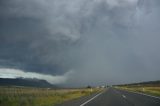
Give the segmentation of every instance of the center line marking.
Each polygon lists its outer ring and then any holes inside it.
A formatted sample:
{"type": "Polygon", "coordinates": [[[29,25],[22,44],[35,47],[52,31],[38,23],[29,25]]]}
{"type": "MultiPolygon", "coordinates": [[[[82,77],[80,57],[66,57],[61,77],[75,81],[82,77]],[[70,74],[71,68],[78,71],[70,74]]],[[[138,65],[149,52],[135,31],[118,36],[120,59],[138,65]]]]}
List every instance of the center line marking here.
{"type": "Polygon", "coordinates": [[[124,98],[126,98],[126,96],[124,95],[121,96],[124,98]]]}
{"type": "Polygon", "coordinates": [[[84,106],[85,105],[94,99],[102,94],[104,92],[102,92],[98,94],[92,98],[80,105],[80,106],[84,106]]]}

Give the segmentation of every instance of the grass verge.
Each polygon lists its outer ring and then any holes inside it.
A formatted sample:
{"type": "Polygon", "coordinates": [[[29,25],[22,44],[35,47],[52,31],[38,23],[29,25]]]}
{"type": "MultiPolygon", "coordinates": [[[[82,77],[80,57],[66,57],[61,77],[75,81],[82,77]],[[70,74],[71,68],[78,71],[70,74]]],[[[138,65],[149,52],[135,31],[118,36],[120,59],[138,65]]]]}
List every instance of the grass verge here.
{"type": "Polygon", "coordinates": [[[93,93],[100,92],[100,89],[93,89],[92,91],[89,89],[59,89],[59,90],[43,88],[35,88],[11,87],[0,87],[0,106],[53,106],[57,104],[61,103],[65,101],[67,101],[78,98],[80,97],[89,95],[93,93]]]}
{"type": "Polygon", "coordinates": [[[154,96],[160,97],[160,87],[154,87],[140,86],[123,86],[121,87],[115,87],[117,88],[129,91],[138,92],[151,95],[154,96]]]}

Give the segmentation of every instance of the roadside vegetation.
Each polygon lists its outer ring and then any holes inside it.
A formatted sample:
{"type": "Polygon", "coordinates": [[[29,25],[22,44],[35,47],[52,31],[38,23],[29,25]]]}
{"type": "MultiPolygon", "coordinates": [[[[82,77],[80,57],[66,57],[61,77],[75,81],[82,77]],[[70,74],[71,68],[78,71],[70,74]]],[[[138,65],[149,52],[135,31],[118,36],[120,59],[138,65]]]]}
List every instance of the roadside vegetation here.
{"type": "Polygon", "coordinates": [[[59,89],[41,88],[36,88],[18,87],[0,87],[0,106],[55,106],[53,105],[59,104],[66,101],[78,98],[84,96],[91,95],[93,93],[99,92],[102,90],[100,89],[93,88],[91,91],[91,88],[81,89],[59,89]]]}
{"type": "Polygon", "coordinates": [[[117,88],[129,91],[138,92],[147,94],[160,97],[160,86],[118,86],[117,88]]]}

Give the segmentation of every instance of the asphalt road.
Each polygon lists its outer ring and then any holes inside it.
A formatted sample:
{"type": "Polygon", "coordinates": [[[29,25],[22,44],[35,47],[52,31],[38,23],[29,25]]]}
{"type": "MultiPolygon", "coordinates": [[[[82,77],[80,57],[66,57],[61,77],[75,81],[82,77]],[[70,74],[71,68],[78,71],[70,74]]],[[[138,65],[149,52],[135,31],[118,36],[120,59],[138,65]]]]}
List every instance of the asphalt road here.
{"type": "Polygon", "coordinates": [[[160,98],[156,98],[154,97],[141,94],[125,91],[112,88],[107,89],[109,90],[105,90],[105,91],[98,94],[94,94],[92,95],[87,97],[83,97],[79,99],[70,101],[64,103],[56,106],[160,106],[160,98]]]}

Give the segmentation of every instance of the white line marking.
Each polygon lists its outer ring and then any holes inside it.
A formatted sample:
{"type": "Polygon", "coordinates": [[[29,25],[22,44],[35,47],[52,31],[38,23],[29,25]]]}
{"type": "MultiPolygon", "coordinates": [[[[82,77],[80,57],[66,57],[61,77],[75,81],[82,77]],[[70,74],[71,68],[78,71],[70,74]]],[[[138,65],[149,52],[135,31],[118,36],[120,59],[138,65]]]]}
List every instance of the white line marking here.
{"type": "Polygon", "coordinates": [[[124,95],[121,96],[124,98],[126,98],[126,96],[124,95]]]}
{"type": "Polygon", "coordinates": [[[160,99],[160,97],[158,97],[146,94],[137,92],[132,91],[128,91],[128,92],[132,92],[133,93],[142,95],[154,98],[159,99],[160,99]]]}
{"type": "Polygon", "coordinates": [[[98,94],[92,98],[80,105],[80,106],[84,106],[85,105],[94,99],[102,94],[104,92],[102,92],[98,94]]]}

